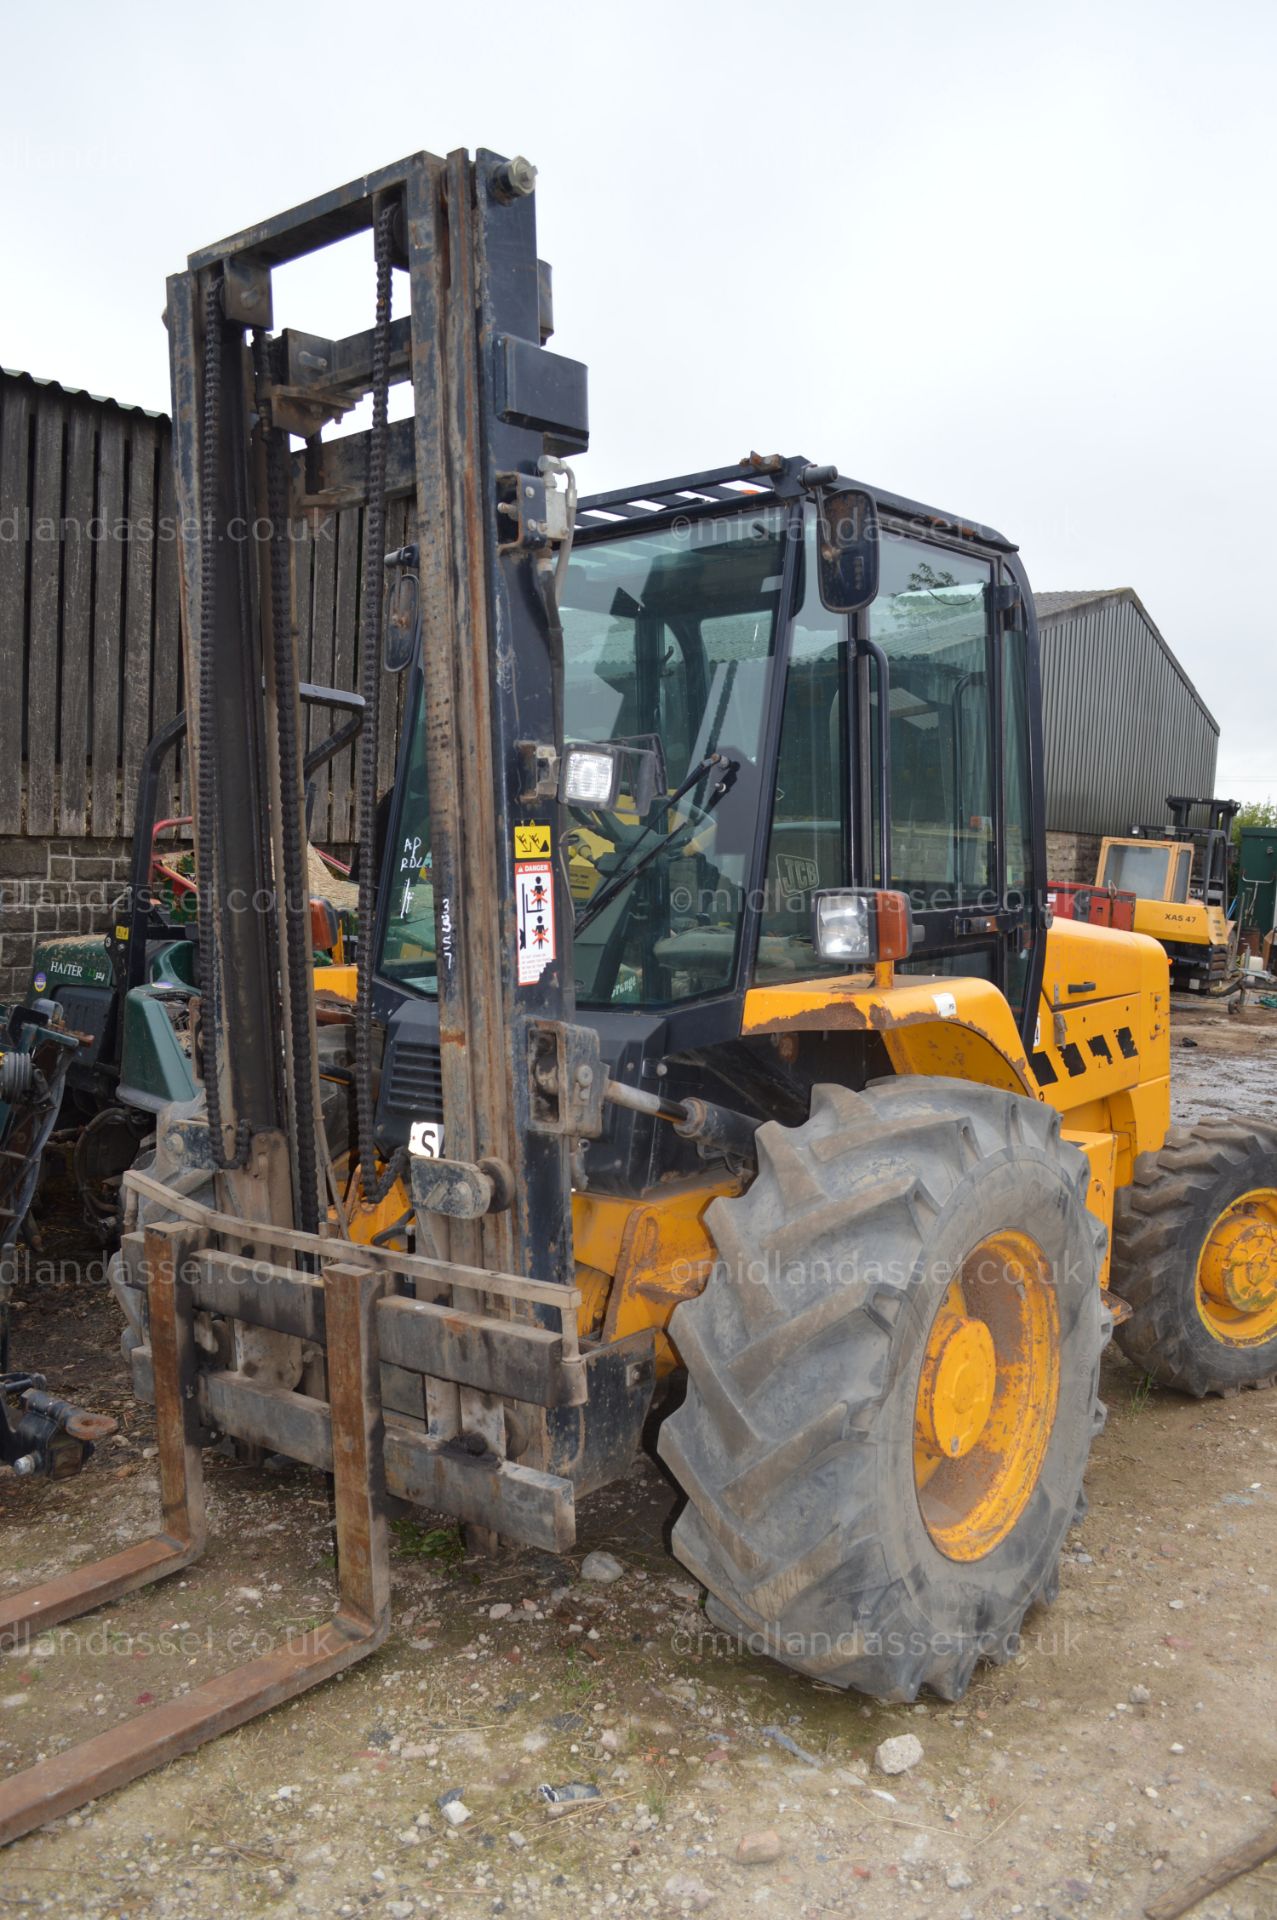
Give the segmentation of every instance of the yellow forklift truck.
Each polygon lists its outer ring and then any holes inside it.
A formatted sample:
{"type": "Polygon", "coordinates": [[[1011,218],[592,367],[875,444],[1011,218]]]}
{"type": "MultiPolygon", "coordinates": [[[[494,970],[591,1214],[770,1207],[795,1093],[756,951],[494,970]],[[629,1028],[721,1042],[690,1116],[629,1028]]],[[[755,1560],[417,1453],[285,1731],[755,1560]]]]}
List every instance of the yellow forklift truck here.
{"type": "Polygon", "coordinates": [[[195,254],[168,287],[201,911],[194,1096],[158,1113],[153,1157],[124,1176],[132,1203],[116,1277],[138,1391],[155,1402],[163,1514],[158,1534],[0,1605],[0,1639],[47,1627],[189,1563],[205,1546],[201,1454],[217,1435],[306,1462],[333,1476],[339,1596],[331,1623],[0,1784],[0,1838],[10,1838],[303,1690],[379,1646],[390,1626],[386,1512],[397,1501],[457,1517],[477,1544],[572,1548],[578,1500],[627,1472],[658,1394],[661,1459],[684,1495],[673,1551],[706,1588],[709,1615],[799,1671],[889,1700],[961,1696],[979,1660],[1008,1658],[1028,1607],[1051,1598],[1102,1409],[1098,1368],[1110,1328],[1150,1375],[1195,1396],[1270,1383],[1277,1372],[1277,1131],[1258,1122],[1169,1131],[1168,968],[1157,942],[1069,921],[1047,930],[1037,629],[1025,568],[1001,534],[795,457],[764,457],[577,500],[568,460],[587,443],[585,369],[549,351],[549,275],[536,256],[534,169],[487,152],[416,156],[195,254]],[[358,964],[311,974],[290,522],[306,512],[360,501],[364,509],[358,964]],[[377,263],[372,329],[342,341],[271,326],[272,270],[370,229],[377,263]],[[412,676],[376,875],[381,658],[412,676]],[[319,1076],[349,1093],[341,1144],[323,1127],[319,1076]],[[338,438],[326,430],[370,391],[372,427],[338,438]],[[409,502],[407,542],[386,551],[385,501],[409,502]],[[391,383],[411,383],[412,416],[388,420],[391,383]]]}
{"type": "Polygon", "coordinates": [[[1134,929],[1158,939],[1169,954],[1172,986],[1182,992],[1228,994],[1240,981],[1238,960],[1240,916],[1229,918],[1229,865],[1232,823],[1240,807],[1237,801],[1173,795],[1166,802],[1171,819],[1164,827],[1133,827],[1129,836],[1103,838],[1095,884],[1135,894],[1134,929]]]}

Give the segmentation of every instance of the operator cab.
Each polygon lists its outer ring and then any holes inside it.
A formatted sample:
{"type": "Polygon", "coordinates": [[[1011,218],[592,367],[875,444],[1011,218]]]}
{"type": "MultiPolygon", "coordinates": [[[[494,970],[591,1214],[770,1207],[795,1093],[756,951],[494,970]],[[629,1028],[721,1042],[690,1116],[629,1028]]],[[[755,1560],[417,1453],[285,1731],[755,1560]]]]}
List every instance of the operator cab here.
{"type": "MultiPolygon", "coordinates": [[[[820,956],[813,935],[813,897],[834,889],[893,889],[908,897],[913,947],[900,971],[988,978],[1008,997],[1030,1042],[1042,959],[1042,811],[1036,625],[1027,580],[1013,548],[1000,535],[883,492],[857,490],[800,460],[771,460],[582,500],[562,596],[564,749],[597,764],[567,778],[558,871],[571,897],[577,1014],[597,1027],[610,1075],[677,1098],[683,1069],[701,1092],[744,1111],[802,1119],[812,1079],[828,1075],[831,1048],[858,1055],[841,1063],[854,1082],[885,1070],[872,1035],[805,1035],[783,1045],[741,1037],[744,997],[751,988],[848,974],[848,959],[820,956]],[[847,497],[866,499],[876,561],[864,603],[822,585],[821,522],[847,497]]],[[[435,936],[421,679],[417,669],[379,900],[377,1001],[388,1034],[377,1129],[383,1149],[406,1141],[411,1122],[439,1118],[435,936]]],[[[695,1160],[695,1149],[642,1116],[614,1108],[585,1162],[590,1184],[632,1193],[695,1160]]]]}

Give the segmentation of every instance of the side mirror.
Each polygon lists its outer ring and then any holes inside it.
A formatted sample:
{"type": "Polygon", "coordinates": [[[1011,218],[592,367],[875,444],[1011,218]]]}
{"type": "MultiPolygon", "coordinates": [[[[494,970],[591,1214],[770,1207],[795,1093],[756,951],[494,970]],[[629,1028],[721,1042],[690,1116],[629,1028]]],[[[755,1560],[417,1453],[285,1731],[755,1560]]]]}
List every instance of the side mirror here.
{"type": "Polygon", "coordinates": [[[852,613],[869,605],[877,595],[879,580],[879,530],[876,506],[871,496],[860,490],[847,488],[818,495],[819,513],[818,545],[820,598],[823,606],[833,613],[852,613]]]}
{"type": "Polygon", "coordinates": [[[383,667],[386,672],[396,674],[414,664],[420,639],[422,622],[419,581],[416,570],[418,551],[415,546],[407,546],[386,555],[384,564],[390,577],[383,637],[383,667]]]}

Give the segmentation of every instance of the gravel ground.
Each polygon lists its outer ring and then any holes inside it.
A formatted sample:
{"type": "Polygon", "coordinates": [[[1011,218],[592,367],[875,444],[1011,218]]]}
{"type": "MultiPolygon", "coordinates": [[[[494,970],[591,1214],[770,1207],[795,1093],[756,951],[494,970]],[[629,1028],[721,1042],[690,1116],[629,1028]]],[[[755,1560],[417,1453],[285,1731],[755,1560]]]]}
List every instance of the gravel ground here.
{"type": "MultiPolygon", "coordinates": [[[[349,1675],[0,1854],[0,1907],[106,1920],[108,1916],[423,1915],[674,1913],[985,1917],[1134,1915],[1171,1881],[1276,1819],[1277,1397],[1195,1403],[1153,1391],[1114,1353],[1104,1363],[1110,1422],[1094,1448],[1088,1519],[1070,1536],[1057,1605],[1030,1618],[1018,1661],[979,1673],[963,1703],[882,1708],[753,1660],[707,1626],[697,1592],[665,1550],[674,1491],[650,1463],[585,1506],[582,1543],[573,1555],[468,1559],[451,1528],[424,1520],[395,1531],[395,1628],[385,1648],[349,1675]],[[884,1740],[912,1735],[922,1752],[905,1773],[884,1774],[875,1757],[884,1740]],[[610,1582],[583,1577],[587,1552],[610,1554],[622,1569],[610,1582]],[[541,1786],[589,1788],[591,1797],[547,1804],[541,1786]]],[[[0,1771],[13,1771],[323,1617],[331,1598],[332,1538],[325,1482],[306,1471],[271,1477],[214,1459],[209,1470],[212,1546],[197,1568],[0,1660],[0,1771]]],[[[148,1415],[131,1404],[99,1268],[81,1243],[50,1233],[42,1268],[20,1287],[14,1362],[39,1355],[62,1391],[124,1416],[125,1426],[78,1482],[38,1488],[0,1480],[0,1587],[19,1587],[123,1543],[154,1524],[156,1487],[148,1415]]],[[[1276,1114],[1277,1016],[1256,1007],[1236,1021],[1211,1008],[1175,1020],[1176,1117],[1223,1110],[1276,1114]]],[[[1266,1920],[1277,1912],[1277,1861],[1196,1909],[1202,1920],[1266,1920]]]]}

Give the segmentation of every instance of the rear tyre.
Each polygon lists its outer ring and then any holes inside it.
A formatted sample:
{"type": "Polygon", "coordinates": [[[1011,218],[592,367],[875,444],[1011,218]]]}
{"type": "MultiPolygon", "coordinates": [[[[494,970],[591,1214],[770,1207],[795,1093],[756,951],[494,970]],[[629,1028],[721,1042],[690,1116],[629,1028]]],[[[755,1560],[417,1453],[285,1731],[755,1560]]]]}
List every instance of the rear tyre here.
{"type": "Polygon", "coordinates": [[[1084,1205],[1089,1176],[1083,1156],[1060,1140],[1058,1114],[1029,1099],[951,1080],[897,1079],[858,1095],[836,1087],[816,1088],[808,1121],[792,1130],[770,1122],[758,1131],[759,1174],[744,1196],[715,1201],[707,1216],[720,1254],[703,1295],[677,1308],[669,1328],[689,1373],[686,1400],[662,1427],[658,1449],[688,1498],[672,1534],[675,1553],[709,1590],[709,1617],[791,1668],[888,1700],[913,1700],[924,1684],[947,1700],[961,1697],[980,1658],[1008,1658],[1029,1605],[1054,1598],[1061,1544],[1079,1509],[1083,1471],[1105,1412],[1098,1398],[1099,1359],[1109,1325],[1097,1282],[1105,1232],[1084,1205]]]}
{"type": "Polygon", "coordinates": [[[1158,1383],[1196,1397],[1273,1384],[1277,1371],[1277,1128],[1259,1121],[1205,1120],[1188,1129],[1172,1129],[1159,1153],[1140,1156],[1132,1184],[1120,1193],[1115,1210],[1111,1288],[1131,1305],[1131,1316],[1118,1330],[1118,1344],[1130,1360],[1158,1383]]]}
{"type": "Polygon", "coordinates": [[[104,1246],[113,1245],[118,1239],[123,1205],[122,1176],[136,1161],[145,1140],[154,1133],[155,1116],[117,1103],[103,1108],[93,1115],[75,1142],[72,1165],[87,1224],[93,1228],[104,1246]]]}

